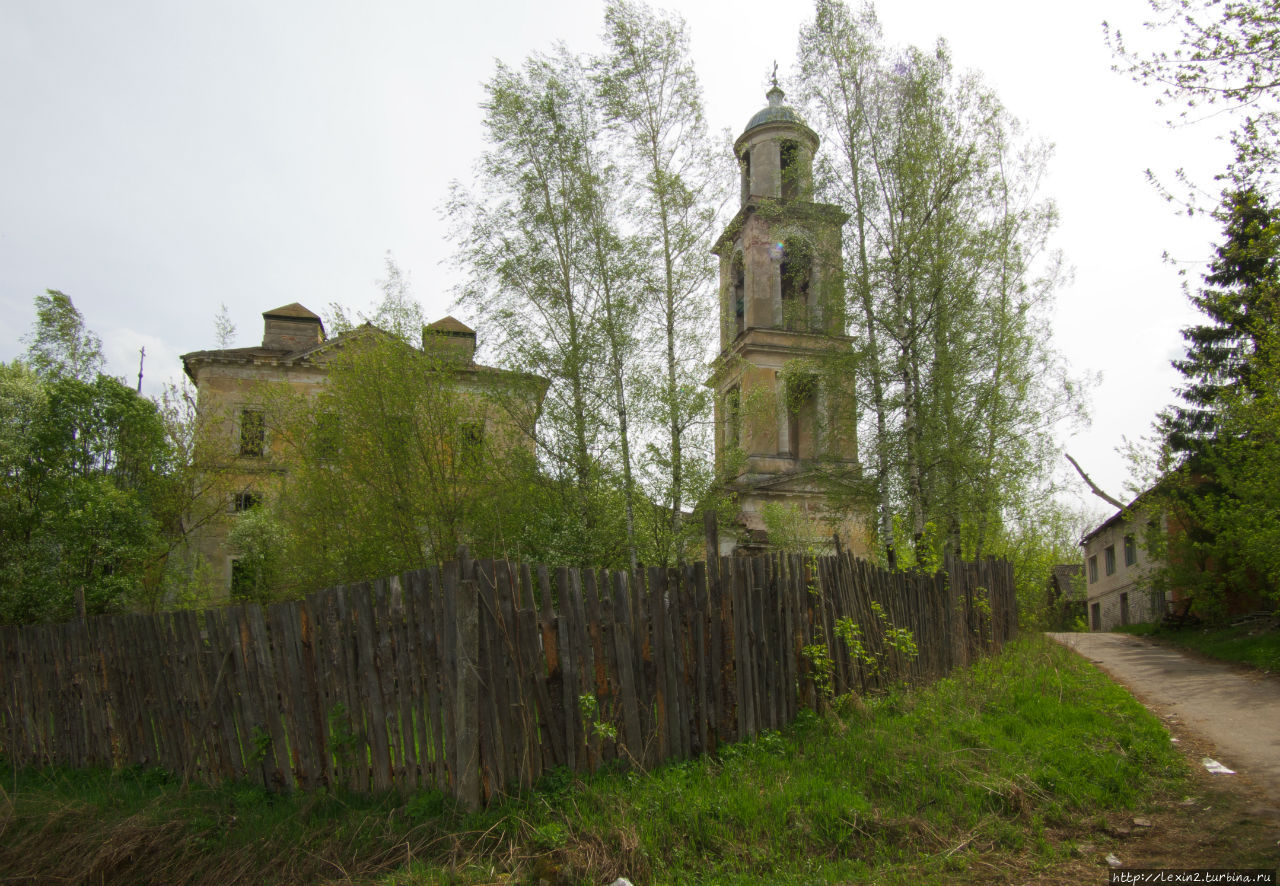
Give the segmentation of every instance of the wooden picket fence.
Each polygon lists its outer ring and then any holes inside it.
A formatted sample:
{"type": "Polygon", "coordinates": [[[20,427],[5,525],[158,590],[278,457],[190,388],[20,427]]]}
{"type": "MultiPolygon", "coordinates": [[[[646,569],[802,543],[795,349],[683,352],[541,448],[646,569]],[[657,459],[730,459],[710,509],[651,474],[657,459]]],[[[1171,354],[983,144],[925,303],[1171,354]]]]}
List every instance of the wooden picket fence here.
{"type": "Polygon", "coordinates": [[[0,628],[0,751],[12,765],[157,766],[197,781],[254,780],[279,791],[342,785],[358,791],[437,788],[473,808],[496,794],[528,787],[553,766],[587,772],[609,762],[646,768],[783,726],[832,694],[868,691],[896,680],[928,681],[1001,646],[1017,629],[1012,569],[1004,561],[952,562],[936,575],[889,573],[845,555],[815,558],[781,555],[716,560],[675,569],[650,568],[635,574],[465,559],[381,581],[332,588],[295,602],[143,615],[103,616],[66,624],[0,628]],[[919,651],[912,656],[903,628],[919,651]]]}

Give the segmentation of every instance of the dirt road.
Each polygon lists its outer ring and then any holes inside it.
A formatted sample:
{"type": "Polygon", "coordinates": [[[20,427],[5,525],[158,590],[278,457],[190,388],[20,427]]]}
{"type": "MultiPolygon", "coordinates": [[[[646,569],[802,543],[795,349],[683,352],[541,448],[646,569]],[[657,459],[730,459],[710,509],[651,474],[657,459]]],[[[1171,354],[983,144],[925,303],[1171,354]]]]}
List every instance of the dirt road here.
{"type": "Polygon", "coordinates": [[[1280,680],[1227,664],[1205,661],[1127,634],[1093,633],[1055,633],[1047,636],[1089,659],[1129,689],[1145,705],[1164,720],[1175,736],[1185,727],[1213,748],[1214,758],[1252,784],[1258,802],[1253,811],[1271,817],[1280,815],[1280,680]]]}

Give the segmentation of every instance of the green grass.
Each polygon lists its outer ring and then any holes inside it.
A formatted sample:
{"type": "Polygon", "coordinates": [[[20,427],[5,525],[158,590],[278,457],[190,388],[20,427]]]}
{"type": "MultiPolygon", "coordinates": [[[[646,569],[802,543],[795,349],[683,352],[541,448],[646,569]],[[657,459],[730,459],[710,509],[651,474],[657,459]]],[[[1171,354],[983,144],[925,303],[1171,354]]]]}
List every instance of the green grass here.
{"type": "Polygon", "coordinates": [[[1237,626],[1223,625],[1171,629],[1151,624],[1125,626],[1116,630],[1141,636],[1148,636],[1155,640],[1190,649],[1219,660],[1244,664],[1272,673],[1280,672],[1280,630],[1273,621],[1253,620],[1237,626]]]}
{"type": "Polygon", "coordinates": [[[232,873],[254,882],[364,882],[384,884],[606,882],[624,874],[638,883],[926,882],[971,877],[979,883],[992,860],[1016,858],[1033,869],[1066,858],[1070,834],[1111,810],[1136,808],[1158,792],[1177,789],[1187,775],[1159,722],[1084,661],[1041,639],[1024,639],[994,658],[923,690],[899,690],[875,698],[838,700],[830,716],[805,715],[792,728],[722,749],[717,756],[666,766],[648,774],[612,772],[581,779],[556,771],[529,794],[468,816],[436,793],[368,799],[339,795],[276,797],[250,787],[182,788],[160,773],[24,773],[2,779],[8,796],[0,868],[48,878],[59,859],[91,853],[100,843],[134,840],[133,860],[118,871],[117,882],[229,882],[232,873]]]}

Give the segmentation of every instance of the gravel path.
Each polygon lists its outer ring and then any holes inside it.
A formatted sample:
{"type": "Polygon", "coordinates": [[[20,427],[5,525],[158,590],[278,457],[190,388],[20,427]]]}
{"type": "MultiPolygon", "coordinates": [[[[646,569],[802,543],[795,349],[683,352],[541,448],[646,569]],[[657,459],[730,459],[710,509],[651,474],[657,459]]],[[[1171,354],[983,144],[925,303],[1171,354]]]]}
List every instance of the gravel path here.
{"type": "Polygon", "coordinates": [[[1215,759],[1253,784],[1261,806],[1256,811],[1280,816],[1280,679],[1223,663],[1212,662],[1126,634],[1098,633],[1051,633],[1047,636],[1089,659],[1130,690],[1145,705],[1163,719],[1176,737],[1183,726],[1210,744],[1215,752],[1215,759]]]}

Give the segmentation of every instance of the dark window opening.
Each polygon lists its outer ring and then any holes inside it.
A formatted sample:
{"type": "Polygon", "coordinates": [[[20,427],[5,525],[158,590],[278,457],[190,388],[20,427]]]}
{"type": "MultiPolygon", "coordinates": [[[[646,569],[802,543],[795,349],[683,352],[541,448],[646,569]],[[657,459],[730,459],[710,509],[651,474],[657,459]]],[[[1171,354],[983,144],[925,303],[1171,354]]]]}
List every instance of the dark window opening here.
{"type": "Polygon", "coordinates": [[[783,259],[781,265],[781,283],[782,323],[785,329],[806,329],[808,325],[810,279],[812,266],[812,256],[806,245],[797,241],[787,241],[783,247],[783,259]]]}
{"type": "Polygon", "coordinates": [[[314,454],[319,461],[328,462],[336,460],[339,451],[340,435],[340,427],[338,414],[330,412],[323,412],[316,415],[314,429],[314,454]]]}
{"type": "Polygon", "coordinates": [[[231,564],[231,597],[239,599],[252,599],[255,595],[257,580],[255,571],[249,563],[240,559],[232,559],[231,564]]]}
{"type": "Polygon", "coordinates": [[[785,390],[788,432],[786,449],[782,454],[792,458],[812,457],[814,453],[815,404],[816,396],[816,380],[814,376],[805,374],[789,378],[786,383],[785,390]]]}
{"type": "Polygon", "coordinates": [[[1105,567],[1106,576],[1113,575],[1116,570],[1116,554],[1114,545],[1110,545],[1104,549],[1105,567]]]}
{"type": "Polygon", "coordinates": [[[246,457],[260,457],[264,454],[265,446],[265,417],[263,413],[256,410],[246,409],[241,411],[240,422],[240,431],[239,454],[246,457]]]}
{"type": "Polygon", "coordinates": [[[732,291],[735,322],[735,336],[742,333],[745,329],[745,272],[741,254],[737,254],[734,259],[732,270],[732,291]]]}
{"type": "Polygon", "coordinates": [[[1100,604],[1096,603],[1092,603],[1090,609],[1091,613],[1092,629],[1095,631],[1100,631],[1102,626],[1101,623],[1100,604]]]}
{"type": "Polygon", "coordinates": [[[1130,566],[1135,565],[1137,559],[1135,538],[1131,535],[1124,537],[1124,557],[1126,566],[1130,566]]]}
{"type": "Polygon", "coordinates": [[[264,499],[261,494],[250,491],[237,492],[233,497],[233,512],[240,513],[246,512],[262,504],[264,499]]]}
{"type": "Polygon", "coordinates": [[[786,199],[795,199],[800,196],[800,155],[798,142],[790,141],[783,141],[780,146],[781,198],[786,199]]]}
{"type": "Polygon", "coordinates": [[[484,431],[483,424],[479,422],[466,422],[460,425],[458,432],[458,450],[461,461],[465,464],[474,466],[480,461],[484,445],[484,431]]]}
{"type": "Polygon", "coordinates": [[[1097,559],[1096,555],[1090,557],[1088,561],[1089,582],[1094,584],[1098,579],[1098,568],[1097,559]]]}
{"type": "Polygon", "coordinates": [[[741,202],[747,203],[751,195],[751,151],[748,150],[743,153],[741,166],[742,170],[741,195],[741,202]]]}
{"type": "Polygon", "coordinates": [[[1130,624],[1130,612],[1128,594],[1123,592],[1120,596],[1121,620],[1121,625],[1126,625],[1130,624]]]}
{"type": "Polygon", "coordinates": [[[729,448],[739,446],[741,441],[740,389],[735,387],[727,392],[725,399],[725,447],[729,448]]]}

